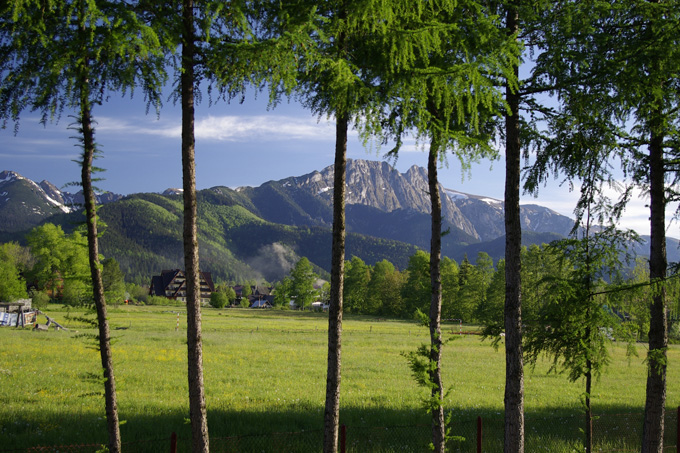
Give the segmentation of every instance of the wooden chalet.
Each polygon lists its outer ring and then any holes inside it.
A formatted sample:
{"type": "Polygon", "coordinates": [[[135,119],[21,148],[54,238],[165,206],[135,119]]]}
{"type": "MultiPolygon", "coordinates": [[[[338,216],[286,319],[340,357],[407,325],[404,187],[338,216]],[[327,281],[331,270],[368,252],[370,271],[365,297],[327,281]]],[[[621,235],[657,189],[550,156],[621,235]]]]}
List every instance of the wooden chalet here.
{"type": "MultiPolygon", "coordinates": [[[[160,276],[153,276],[150,287],[149,294],[152,296],[158,296],[186,302],[186,279],[185,272],[179,269],[163,270],[160,276]]],[[[200,272],[200,303],[205,304],[210,303],[210,296],[215,289],[210,272],[200,272]]]]}

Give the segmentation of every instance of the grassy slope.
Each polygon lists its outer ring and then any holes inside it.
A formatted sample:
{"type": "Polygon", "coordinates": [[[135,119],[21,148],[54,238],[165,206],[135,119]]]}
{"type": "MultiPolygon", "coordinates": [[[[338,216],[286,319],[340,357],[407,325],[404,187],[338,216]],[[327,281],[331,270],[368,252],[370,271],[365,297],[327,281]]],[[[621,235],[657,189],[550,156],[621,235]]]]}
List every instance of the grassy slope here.
{"type": "MultiPolygon", "coordinates": [[[[321,429],[323,416],[327,318],[322,314],[300,314],[295,312],[205,309],[203,318],[204,362],[211,437],[321,429]]],[[[0,331],[0,426],[1,448],[18,448],[26,446],[105,442],[106,432],[97,351],[74,331],[40,333],[3,327],[0,331]]],[[[172,430],[185,440],[189,432],[186,372],[185,315],[180,315],[180,331],[175,331],[177,316],[170,307],[123,307],[110,310],[111,325],[128,329],[116,331],[113,349],[121,419],[127,421],[121,429],[124,442],[168,438],[172,430]]],[[[427,424],[428,420],[419,403],[425,392],[414,384],[401,352],[412,350],[427,340],[426,331],[413,323],[346,317],[344,324],[341,422],[357,431],[383,426],[427,424]]],[[[504,371],[502,350],[496,351],[476,336],[462,336],[444,349],[445,384],[453,388],[446,402],[461,427],[479,415],[491,421],[487,428],[488,439],[499,439],[497,421],[502,419],[504,371]]],[[[570,384],[563,375],[546,375],[547,364],[543,363],[525,375],[528,438],[538,430],[555,428],[550,420],[556,414],[571,420],[566,428],[569,435],[579,438],[581,384],[570,384]]],[[[613,364],[595,387],[595,408],[598,413],[640,412],[644,404],[645,371],[643,346],[638,346],[640,358],[626,359],[623,346],[613,346],[613,364]]],[[[668,408],[680,406],[680,349],[673,345],[669,351],[668,408]]],[[[51,314],[81,333],[95,333],[73,320],[66,320],[66,311],[51,314]]]]}

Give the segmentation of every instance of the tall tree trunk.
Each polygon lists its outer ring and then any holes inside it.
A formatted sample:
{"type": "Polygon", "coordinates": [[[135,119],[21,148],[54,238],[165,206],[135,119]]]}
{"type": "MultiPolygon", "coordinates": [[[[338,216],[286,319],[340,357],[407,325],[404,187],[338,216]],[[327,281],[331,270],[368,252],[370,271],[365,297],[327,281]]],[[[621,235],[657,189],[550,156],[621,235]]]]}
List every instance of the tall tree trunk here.
{"type": "Polygon", "coordinates": [[[337,453],[339,422],[340,388],[341,380],[341,346],[344,280],[345,242],[345,193],[347,136],[349,119],[347,114],[339,116],[336,120],[336,139],[334,177],[331,282],[329,314],[328,347],[326,397],[324,419],[324,439],[323,452],[328,453],[337,453]]]}
{"type": "Polygon", "coordinates": [[[664,420],[666,397],[666,365],[668,338],[668,330],[666,310],[666,295],[664,283],[667,269],[665,226],[665,178],[663,148],[663,135],[658,132],[658,125],[654,123],[649,148],[650,212],[651,229],[650,234],[650,277],[652,284],[652,301],[650,308],[649,349],[647,358],[648,370],[642,448],[642,453],[663,453],[664,420]]]}
{"type": "Polygon", "coordinates": [[[183,0],[182,72],[181,77],[182,132],[183,199],[184,205],[184,229],[183,234],[186,287],[188,369],[189,401],[193,452],[209,452],[209,441],[202,361],[202,346],[200,292],[200,280],[197,229],[197,205],[195,175],[194,98],[195,68],[195,39],[193,5],[193,0],[183,0]]]}
{"type": "MultiPolygon", "coordinates": [[[[592,423],[593,421],[591,403],[592,375],[592,362],[589,357],[586,361],[586,372],[585,379],[586,377],[585,392],[585,421],[586,425],[585,434],[585,449],[586,453],[592,453],[593,445],[593,438],[592,423]]],[[[590,336],[590,327],[586,327],[586,335],[588,339],[590,336]]],[[[590,311],[589,307],[588,311],[590,311]]]]}
{"type": "MultiPolygon", "coordinates": [[[[96,147],[91,113],[89,69],[90,61],[87,50],[84,50],[84,60],[77,66],[80,94],[80,116],[83,152],[81,167],[81,179],[85,208],[88,248],[88,258],[93,289],[93,297],[97,315],[99,350],[104,375],[105,407],[110,452],[117,453],[121,452],[121,439],[120,435],[115,378],[110,340],[110,330],[107,317],[107,311],[99,259],[96,201],[92,180],[92,170],[96,147]]],[[[87,40],[87,32],[81,27],[80,32],[84,35],[83,39],[87,40]]],[[[85,5],[81,4],[81,14],[85,15],[85,5]]]]}
{"type": "MultiPolygon", "coordinates": [[[[524,398],[521,320],[521,234],[520,211],[520,173],[519,96],[508,86],[506,90],[506,98],[510,111],[505,117],[506,138],[505,224],[506,241],[505,246],[505,273],[506,279],[504,317],[506,362],[504,447],[505,453],[520,453],[524,451],[524,398]]],[[[509,6],[507,12],[507,32],[512,35],[518,31],[518,12],[515,6],[509,6]]],[[[515,68],[516,74],[519,68],[515,68]]]]}
{"type": "Polygon", "coordinates": [[[428,160],[428,178],[431,206],[431,241],[430,260],[431,296],[429,316],[430,343],[430,363],[435,365],[429,373],[432,384],[431,396],[438,401],[438,405],[432,408],[432,432],[434,449],[436,453],[445,453],[446,431],[444,412],[443,389],[441,370],[442,343],[440,322],[441,322],[442,291],[441,274],[441,242],[442,224],[441,201],[438,180],[438,169],[439,143],[436,135],[432,140],[428,160]]]}
{"type": "Polygon", "coordinates": [[[85,207],[90,272],[93,286],[93,294],[97,315],[99,336],[98,336],[101,361],[104,374],[105,401],[107,424],[109,439],[109,452],[116,453],[121,452],[121,441],[118,416],[117,399],[108,321],[98,250],[98,237],[95,193],[92,184],[92,169],[95,150],[94,131],[92,124],[87,77],[83,77],[80,118],[82,130],[83,148],[83,155],[81,177],[85,207]]]}
{"type": "MultiPolygon", "coordinates": [[[[586,453],[592,453],[593,443],[591,395],[592,387],[592,343],[593,343],[591,326],[592,306],[594,302],[592,278],[591,274],[592,270],[592,263],[590,235],[591,217],[591,208],[594,196],[594,188],[592,180],[588,184],[589,197],[588,202],[584,238],[586,242],[586,282],[585,282],[587,293],[586,322],[585,337],[589,347],[586,352],[585,393],[585,449],[586,453]]],[[[588,175],[592,175],[593,166],[594,162],[591,159],[588,175]]]]}

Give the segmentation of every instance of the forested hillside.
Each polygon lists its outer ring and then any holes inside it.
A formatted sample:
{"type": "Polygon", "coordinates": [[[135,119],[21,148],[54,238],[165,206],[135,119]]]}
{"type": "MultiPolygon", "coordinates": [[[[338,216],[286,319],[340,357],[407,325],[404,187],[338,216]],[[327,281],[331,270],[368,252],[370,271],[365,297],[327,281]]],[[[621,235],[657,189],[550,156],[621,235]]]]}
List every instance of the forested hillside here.
{"type": "MultiPolygon", "coordinates": [[[[263,278],[268,281],[275,281],[285,276],[300,257],[306,256],[323,275],[328,271],[330,264],[330,230],[322,227],[301,228],[272,223],[261,219],[237,202],[238,194],[232,191],[221,193],[212,190],[200,192],[198,209],[201,268],[211,272],[216,281],[240,281],[263,278]]],[[[136,194],[120,201],[102,206],[99,212],[107,227],[101,239],[101,249],[104,256],[116,258],[128,280],[146,284],[151,276],[165,269],[182,267],[182,197],[153,194],[136,194]]],[[[386,258],[402,269],[406,267],[409,256],[416,252],[415,246],[350,233],[348,240],[348,256],[357,255],[370,264],[386,258]]],[[[66,229],[72,228],[81,214],[76,213],[61,217],[66,229]]]]}

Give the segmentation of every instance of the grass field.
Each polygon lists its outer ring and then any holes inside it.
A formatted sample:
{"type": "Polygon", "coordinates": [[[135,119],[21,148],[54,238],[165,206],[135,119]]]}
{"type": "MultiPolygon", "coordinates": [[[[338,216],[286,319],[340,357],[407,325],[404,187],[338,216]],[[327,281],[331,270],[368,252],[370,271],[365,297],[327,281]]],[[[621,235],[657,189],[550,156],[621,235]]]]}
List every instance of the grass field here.
{"type": "MultiPolygon", "coordinates": [[[[203,311],[203,335],[205,378],[211,444],[216,451],[320,451],[325,388],[327,318],[324,314],[208,308],[203,311]],[[283,439],[269,433],[303,432],[290,438],[301,445],[281,448],[283,439]],[[229,445],[231,436],[256,439],[257,447],[229,445]]],[[[75,319],[83,314],[50,307],[49,314],[72,330],[40,332],[10,328],[0,329],[0,451],[40,445],[107,443],[99,356],[92,339],[84,335],[95,331],[75,319]]],[[[429,438],[428,417],[419,403],[425,392],[414,383],[402,354],[427,341],[427,331],[413,322],[344,317],[341,422],[348,426],[348,443],[353,451],[395,451],[388,444],[413,445],[405,451],[425,451],[429,438]]],[[[115,328],[113,350],[123,442],[132,447],[142,441],[158,439],[158,451],[167,451],[170,433],[177,432],[181,448],[189,441],[185,316],[183,312],[176,332],[177,307],[131,307],[109,308],[111,324],[115,328]]],[[[456,339],[445,347],[443,364],[445,385],[452,387],[445,408],[452,412],[454,432],[467,440],[451,446],[451,451],[471,451],[476,417],[482,415],[485,425],[485,451],[493,451],[501,444],[504,379],[504,352],[472,335],[457,336],[457,324],[444,329],[456,339]]],[[[564,375],[546,374],[547,363],[540,363],[535,370],[525,370],[527,451],[539,451],[538,446],[552,445],[543,451],[570,451],[580,443],[582,383],[570,384],[564,375]]],[[[603,448],[625,448],[622,432],[637,440],[645,393],[645,345],[638,345],[639,357],[626,358],[624,346],[612,345],[612,363],[594,389],[594,408],[598,415],[596,438],[603,448]]],[[[672,346],[669,351],[667,408],[680,406],[680,348],[672,346]]]]}

